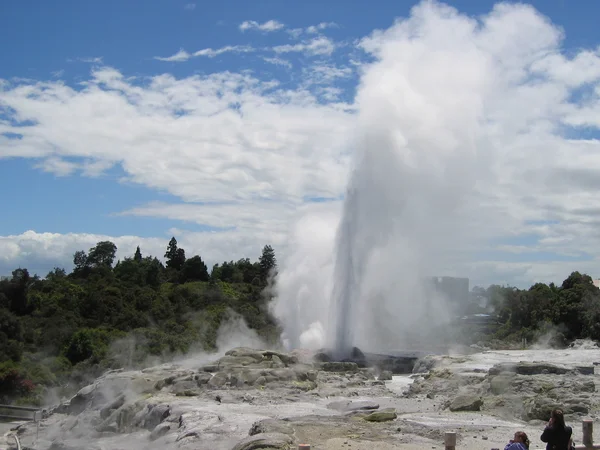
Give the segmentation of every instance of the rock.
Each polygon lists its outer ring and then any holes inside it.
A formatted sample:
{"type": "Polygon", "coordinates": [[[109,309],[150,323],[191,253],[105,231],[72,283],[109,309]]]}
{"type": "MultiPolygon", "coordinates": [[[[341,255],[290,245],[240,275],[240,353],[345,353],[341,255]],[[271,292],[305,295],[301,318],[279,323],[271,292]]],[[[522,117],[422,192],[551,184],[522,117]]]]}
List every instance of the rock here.
{"type": "Polygon", "coordinates": [[[169,417],[171,409],[169,405],[161,404],[157,405],[148,405],[148,411],[144,418],[143,417],[142,427],[148,430],[153,430],[168,417],[169,417]]]}
{"type": "Polygon", "coordinates": [[[266,358],[271,359],[274,357],[276,357],[283,362],[286,366],[291,364],[295,364],[298,363],[298,358],[296,355],[283,353],[269,350],[261,352],[266,358]]]}
{"type": "Polygon", "coordinates": [[[480,411],[483,401],[479,396],[464,394],[456,397],[451,401],[449,407],[450,411],[454,412],[465,411],[480,411]]]}
{"type": "Polygon", "coordinates": [[[314,357],[313,357],[316,362],[331,362],[332,360],[332,358],[325,352],[322,351],[320,352],[315,353],[314,357]]]}
{"type": "Polygon", "coordinates": [[[169,432],[170,430],[170,425],[168,424],[158,424],[152,431],[149,437],[150,440],[153,441],[163,436],[169,432]]]}
{"type": "Polygon", "coordinates": [[[253,436],[258,434],[275,433],[289,435],[294,435],[294,429],[289,422],[276,419],[265,419],[253,423],[248,435],[253,436]]]}
{"type": "Polygon", "coordinates": [[[246,438],[236,444],[231,450],[259,450],[270,449],[289,450],[294,443],[293,438],[289,435],[278,433],[260,433],[246,438]]]}
{"type": "Polygon", "coordinates": [[[298,381],[310,381],[315,382],[317,381],[318,373],[316,370],[312,370],[312,367],[300,366],[302,367],[294,367],[295,376],[298,381]]]}
{"type": "Polygon", "coordinates": [[[71,414],[79,414],[87,408],[92,402],[96,396],[101,396],[101,394],[97,392],[97,384],[93,384],[85,387],[79,390],[77,394],[69,400],[68,413],[71,414]]]}
{"type": "Polygon", "coordinates": [[[198,386],[201,386],[206,384],[213,376],[213,374],[208,372],[199,372],[194,376],[194,380],[196,381],[198,386]]]}
{"type": "Polygon", "coordinates": [[[374,410],[379,409],[379,404],[375,402],[371,401],[347,401],[335,401],[328,404],[326,408],[344,412],[358,411],[369,410],[374,410]]]}
{"type": "Polygon", "coordinates": [[[198,385],[197,381],[189,380],[183,381],[176,381],[170,388],[170,392],[171,392],[178,396],[189,396],[198,395],[198,385]]]}
{"type": "Polygon", "coordinates": [[[245,347],[240,347],[229,350],[225,354],[225,356],[242,357],[248,357],[252,358],[256,361],[259,362],[263,360],[264,356],[262,351],[245,347]]]}
{"type": "Polygon", "coordinates": [[[215,388],[223,387],[228,381],[229,377],[226,373],[222,372],[218,372],[208,381],[207,385],[210,387],[215,388]]]}
{"type": "Polygon", "coordinates": [[[576,366],[576,371],[583,375],[594,375],[594,367],[592,366],[578,366],[577,368],[576,366]]]}
{"type": "Polygon", "coordinates": [[[437,360],[433,357],[428,355],[423,358],[417,360],[414,365],[412,372],[414,374],[425,373],[431,370],[435,367],[437,360]]]}
{"type": "Polygon", "coordinates": [[[380,380],[385,381],[389,381],[393,379],[392,376],[392,372],[390,371],[382,371],[378,378],[380,380]]]}
{"type": "Polygon", "coordinates": [[[322,364],[321,369],[327,372],[357,372],[359,369],[357,364],[352,362],[327,362],[322,364]]]}
{"type": "Polygon", "coordinates": [[[519,362],[518,364],[508,363],[501,363],[494,366],[489,370],[489,375],[497,375],[506,372],[510,372],[522,375],[558,374],[566,374],[572,371],[565,367],[547,363],[535,362],[519,362]]]}
{"type": "Polygon", "coordinates": [[[212,364],[208,364],[201,367],[200,370],[202,372],[214,373],[219,371],[219,365],[215,363],[210,363],[212,364]]]}
{"type": "Polygon", "coordinates": [[[118,397],[118,398],[108,405],[101,409],[100,414],[100,418],[104,419],[108,418],[112,411],[113,411],[121,407],[125,402],[125,397],[126,396],[122,395],[118,397]]]}
{"type": "Polygon", "coordinates": [[[397,414],[395,408],[388,408],[380,411],[376,411],[362,418],[370,422],[382,422],[394,420],[397,418],[397,414]]]}
{"type": "Polygon", "coordinates": [[[490,380],[490,389],[494,395],[500,395],[508,391],[512,388],[512,384],[515,378],[515,376],[511,374],[502,374],[492,377],[490,380]]]}
{"type": "Polygon", "coordinates": [[[262,361],[262,355],[260,361],[257,360],[251,356],[225,356],[216,361],[220,371],[229,371],[236,368],[241,368],[252,365],[262,361]]]}

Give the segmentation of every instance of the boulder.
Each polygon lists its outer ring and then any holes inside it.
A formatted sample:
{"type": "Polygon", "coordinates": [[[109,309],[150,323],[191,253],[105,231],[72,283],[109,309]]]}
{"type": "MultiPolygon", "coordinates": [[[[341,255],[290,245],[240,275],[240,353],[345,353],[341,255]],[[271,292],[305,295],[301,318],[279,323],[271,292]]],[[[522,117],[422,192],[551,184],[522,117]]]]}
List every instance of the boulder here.
{"type": "Polygon", "coordinates": [[[353,362],[324,362],[321,367],[322,370],[328,372],[357,372],[359,369],[357,364],[353,362]]]}
{"type": "Polygon", "coordinates": [[[249,357],[253,359],[258,362],[262,361],[264,356],[262,351],[245,347],[239,347],[230,350],[225,353],[225,356],[242,357],[249,357]]]}
{"type": "Polygon", "coordinates": [[[481,397],[474,395],[465,394],[456,396],[450,403],[449,406],[450,411],[454,412],[465,411],[480,411],[483,401],[481,397]]]}
{"type": "Polygon", "coordinates": [[[121,395],[111,403],[104,407],[100,410],[100,415],[102,419],[104,419],[108,418],[113,411],[121,407],[125,402],[125,396],[121,395]]]}
{"type": "Polygon", "coordinates": [[[511,374],[502,374],[490,378],[490,388],[491,392],[495,395],[501,395],[508,391],[512,390],[512,384],[515,378],[515,376],[511,374]]]}
{"type": "Polygon", "coordinates": [[[212,388],[218,388],[223,387],[229,380],[229,375],[223,372],[218,372],[214,374],[214,376],[208,381],[207,385],[212,388]]]}
{"type": "Polygon", "coordinates": [[[566,374],[572,371],[569,368],[553,364],[540,362],[519,362],[518,364],[508,363],[501,363],[494,366],[489,370],[489,375],[497,375],[506,372],[510,372],[522,375],[558,374],[566,374]]]}
{"type": "Polygon", "coordinates": [[[78,414],[85,410],[92,402],[95,396],[99,396],[101,395],[97,390],[98,386],[96,384],[92,384],[82,388],[77,393],[74,397],[72,397],[68,404],[68,408],[67,409],[69,414],[78,414]]]}
{"type": "Polygon", "coordinates": [[[378,378],[379,380],[384,381],[389,381],[393,379],[392,376],[392,372],[390,371],[385,370],[381,372],[378,378]]]}
{"type": "Polygon", "coordinates": [[[343,400],[341,401],[335,401],[328,404],[326,408],[344,412],[360,411],[369,410],[374,410],[379,409],[379,404],[375,402],[371,401],[355,401],[343,400]]]}
{"type": "Polygon", "coordinates": [[[253,436],[258,434],[275,433],[289,435],[294,435],[294,429],[290,422],[277,419],[265,419],[253,423],[248,435],[253,436]]]}
{"type": "Polygon", "coordinates": [[[152,431],[149,437],[150,441],[153,441],[163,436],[169,432],[170,430],[170,425],[168,424],[158,424],[152,431]]]}
{"type": "Polygon", "coordinates": [[[294,441],[292,437],[288,435],[280,433],[260,433],[246,438],[236,444],[231,450],[259,450],[270,449],[289,450],[294,443],[294,441]]]}
{"type": "Polygon", "coordinates": [[[148,430],[153,430],[166,419],[169,417],[171,409],[169,405],[163,404],[156,405],[148,405],[147,412],[142,420],[142,427],[148,430]]]}
{"type": "Polygon", "coordinates": [[[389,408],[373,412],[362,418],[370,422],[384,422],[394,420],[397,418],[397,414],[395,408],[389,408]]]}
{"type": "Polygon", "coordinates": [[[194,376],[194,380],[197,382],[198,386],[201,386],[206,384],[213,376],[213,374],[208,372],[199,372],[194,376]]]}

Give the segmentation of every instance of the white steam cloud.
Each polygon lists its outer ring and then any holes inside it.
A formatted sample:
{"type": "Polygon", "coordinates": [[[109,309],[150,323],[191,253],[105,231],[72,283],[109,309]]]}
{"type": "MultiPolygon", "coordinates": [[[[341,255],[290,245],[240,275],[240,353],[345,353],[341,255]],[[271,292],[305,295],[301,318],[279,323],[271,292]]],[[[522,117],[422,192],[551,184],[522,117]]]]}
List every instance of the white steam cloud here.
{"type": "MultiPolygon", "coordinates": [[[[354,164],[341,216],[322,217],[315,211],[302,218],[294,230],[288,259],[282,266],[276,310],[285,327],[288,346],[300,346],[305,339],[312,347],[325,344],[346,352],[352,344],[364,349],[397,349],[427,345],[426,341],[449,316],[449,305],[446,299],[428,289],[422,278],[434,275],[468,275],[465,264],[457,270],[453,263],[487,237],[490,230],[512,219],[504,213],[505,200],[516,195],[504,180],[509,176],[519,176],[515,155],[527,149],[532,128],[538,137],[542,128],[550,135],[560,133],[560,118],[525,101],[529,93],[540,88],[540,76],[534,65],[556,50],[562,34],[530,6],[500,4],[479,20],[462,15],[451,7],[428,1],[414,7],[409,18],[399,20],[388,30],[375,32],[360,44],[376,60],[363,70],[356,98],[356,134],[350,137],[354,151],[354,164]],[[507,114],[507,105],[520,110],[518,116],[507,114]],[[479,217],[486,217],[491,223],[478,224],[479,217]],[[324,329],[321,341],[313,337],[324,329]]],[[[540,152],[534,145],[530,152],[540,152]]]]}

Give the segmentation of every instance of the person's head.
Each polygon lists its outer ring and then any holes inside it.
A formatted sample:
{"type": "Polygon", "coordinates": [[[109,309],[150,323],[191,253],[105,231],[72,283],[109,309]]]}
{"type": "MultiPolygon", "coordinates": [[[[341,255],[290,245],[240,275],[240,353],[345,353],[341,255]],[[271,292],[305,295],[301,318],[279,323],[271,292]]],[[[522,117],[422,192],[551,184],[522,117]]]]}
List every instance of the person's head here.
{"type": "Polygon", "coordinates": [[[517,431],[514,436],[513,442],[518,442],[522,443],[528,450],[530,442],[526,433],[522,431],[517,431]]]}
{"type": "Polygon", "coordinates": [[[552,410],[550,419],[552,423],[552,425],[560,428],[564,428],[565,426],[565,422],[564,415],[562,411],[558,409],[554,409],[556,410],[552,410]]]}

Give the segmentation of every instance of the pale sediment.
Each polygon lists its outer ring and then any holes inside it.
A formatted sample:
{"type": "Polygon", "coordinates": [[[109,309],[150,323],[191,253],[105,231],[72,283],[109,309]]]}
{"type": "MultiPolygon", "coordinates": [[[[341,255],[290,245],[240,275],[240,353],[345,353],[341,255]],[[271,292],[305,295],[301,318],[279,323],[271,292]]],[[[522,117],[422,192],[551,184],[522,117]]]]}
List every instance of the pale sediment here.
{"type": "MultiPolygon", "coordinates": [[[[310,443],[314,449],[371,448],[386,449],[442,447],[445,431],[457,431],[459,448],[502,448],[515,431],[523,430],[529,433],[534,447],[551,408],[562,407],[575,430],[575,439],[580,441],[580,421],[582,417],[596,418],[600,404],[593,362],[600,361],[600,350],[565,350],[561,352],[492,352],[455,357],[437,356],[421,359],[415,366],[415,375],[400,377],[382,373],[378,369],[360,368],[356,363],[314,362],[303,360],[296,354],[238,348],[212,363],[190,368],[172,364],[149,368],[142,371],[115,371],[105,374],[66,403],[54,409],[41,423],[40,437],[34,448],[42,450],[53,449],[209,449],[292,448],[299,443],[310,443]],[[377,380],[379,374],[390,381],[377,380]]],[[[35,438],[35,428],[26,424],[21,431],[22,442],[29,447],[35,438]]]]}

